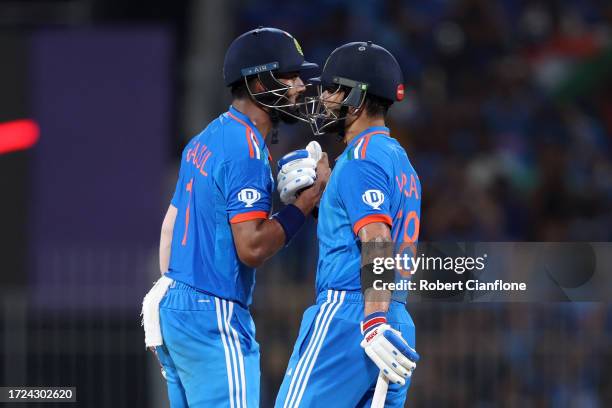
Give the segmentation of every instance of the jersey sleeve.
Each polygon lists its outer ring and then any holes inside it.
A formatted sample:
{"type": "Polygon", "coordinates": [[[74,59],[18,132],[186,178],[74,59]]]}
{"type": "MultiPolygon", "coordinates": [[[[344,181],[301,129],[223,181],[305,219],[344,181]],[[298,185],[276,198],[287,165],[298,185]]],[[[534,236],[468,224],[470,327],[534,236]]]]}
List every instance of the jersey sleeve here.
{"type": "Polygon", "coordinates": [[[249,158],[247,158],[233,160],[225,163],[224,170],[224,193],[226,204],[226,208],[230,223],[238,223],[255,219],[264,219],[268,218],[271,208],[272,200],[272,185],[271,172],[268,164],[261,160],[249,158]]]}
{"type": "Polygon", "coordinates": [[[388,176],[380,166],[370,161],[362,160],[350,160],[342,170],[339,182],[339,193],[347,212],[355,234],[357,235],[360,229],[366,225],[376,222],[382,222],[392,226],[392,219],[390,215],[390,197],[391,192],[389,187],[388,176]]]}

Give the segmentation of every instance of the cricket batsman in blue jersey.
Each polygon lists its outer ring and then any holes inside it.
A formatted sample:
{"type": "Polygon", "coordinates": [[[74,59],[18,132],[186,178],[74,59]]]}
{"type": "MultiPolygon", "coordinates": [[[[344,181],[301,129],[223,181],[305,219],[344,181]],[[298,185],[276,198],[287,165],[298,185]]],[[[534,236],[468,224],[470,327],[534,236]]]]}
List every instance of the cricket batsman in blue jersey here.
{"type": "Polygon", "coordinates": [[[299,43],[289,33],[273,28],[258,28],[242,35],[233,41],[226,53],[223,70],[225,85],[231,89],[233,99],[229,110],[218,117],[188,143],[183,152],[176,188],[162,226],[160,249],[160,268],[164,275],[147,295],[143,304],[146,345],[156,352],[167,384],[170,407],[231,408],[259,408],[260,382],[260,358],[254,323],[249,312],[255,281],[255,269],[289,242],[320,199],[330,172],[325,153],[318,162],[307,156],[284,175],[289,178],[283,184],[284,198],[292,203],[271,216],[274,182],[266,138],[274,133],[279,120],[291,123],[303,118],[299,113],[300,95],[305,91],[300,75],[317,65],[305,62],[299,43]]]}
{"type": "Polygon", "coordinates": [[[355,42],[338,47],[327,59],[321,76],[312,80],[319,84],[319,96],[310,116],[315,135],[328,132],[339,133],[347,147],[338,158],[320,203],[318,214],[319,259],[316,275],[316,303],[305,311],[296,343],[276,401],[275,408],[320,407],[348,408],[370,407],[378,377],[389,383],[384,407],[403,407],[412,372],[419,357],[415,350],[415,327],[406,307],[407,292],[376,290],[372,287],[372,261],[364,248],[381,243],[393,247],[395,253],[415,246],[419,232],[421,189],[419,179],[404,149],[391,135],[385,124],[385,116],[390,105],[404,98],[403,76],[397,61],[387,50],[370,42],[355,42]]]}

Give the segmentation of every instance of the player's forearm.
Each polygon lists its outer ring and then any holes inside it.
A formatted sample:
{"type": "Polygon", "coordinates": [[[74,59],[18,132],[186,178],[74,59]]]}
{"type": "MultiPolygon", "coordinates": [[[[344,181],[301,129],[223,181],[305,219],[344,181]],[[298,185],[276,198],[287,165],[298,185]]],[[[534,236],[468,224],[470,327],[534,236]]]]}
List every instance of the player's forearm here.
{"type": "Polygon", "coordinates": [[[258,220],[252,227],[244,225],[245,228],[249,228],[249,231],[240,231],[236,244],[239,258],[245,264],[256,269],[285,245],[285,234],[283,229],[279,223],[274,219],[266,219],[264,220],[258,220]]]}
{"type": "Polygon", "coordinates": [[[364,312],[364,316],[367,316],[375,312],[387,312],[389,308],[391,296],[391,292],[387,290],[376,290],[371,288],[365,291],[364,312]]]}
{"type": "Polygon", "coordinates": [[[320,194],[322,194],[322,190],[321,193],[316,195],[305,195],[307,194],[300,195],[294,203],[295,206],[301,210],[304,215],[309,215],[317,205],[320,199],[320,194]]]}
{"type": "Polygon", "coordinates": [[[171,249],[173,232],[177,211],[176,207],[170,205],[164,218],[162,225],[160,237],[159,260],[160,272],[163,274],[168,271],[171,249]]]}
{"type": "Polygon", "coordinates": [[[171,247],[171,243],[172,235],[162,232],[160,241],[159,254],[159,259],[160,273],[163,274],[168,271],[170,255],[171,247]]]}
{"type": "Polygon", "coordinates": [[[387,290],[378,290],[373,288],[374,275],[371,266],[376,258],[385,258],[392,255],[392,243],[389,228],[386,224],[380,223],[373,223],[363,227],[359,232],[359,236],[362,243],[362,274],[366,274],[361,278],[364,294],[364,314],[367,316],[375,312],[385,312],[388,310],[391,298],[391,292],[387,290]]]}
{"type": "MultiPolygon", "coordinates": [[[[373,287],[364,288],[364,315],[367,316],[376,312],[387,312],[388,310],[391,298],[391,291],[386,290],[374,289],[373,287]]],[[[368,252],[362,261],[364,265],[372,265],[374,257],[385,257],[386,255],[384,249],[379,248],[371,251],[363,251],[364,253],[368,252]]],[[[378,241],[380,242],[384,242],[382,246],[388,247],[387,241],[378,241]]],[[[373,273],[370,269],[366,267],[367,271],[366,273],[373,273]]],[[[372,241],[370,245],[375,247],[379,244],[372,245],[372,241]]],[[[372,282],[372,279],[363,281],[372,282]]]]}

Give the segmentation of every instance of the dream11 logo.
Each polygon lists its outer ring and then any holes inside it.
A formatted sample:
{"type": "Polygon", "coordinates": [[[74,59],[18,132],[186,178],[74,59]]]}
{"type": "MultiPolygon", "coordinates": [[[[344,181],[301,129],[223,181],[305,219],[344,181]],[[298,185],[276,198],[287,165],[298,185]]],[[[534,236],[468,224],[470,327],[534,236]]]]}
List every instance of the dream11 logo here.
{"type": "Polygon", "coordinates": [[[238,195],[238,200],[244,203],[246,208],[252,207],[254,203],[258,201],[261,197],[261,195],[259,191],[255,189],[249,188],[245,188],[240,191],[238,195]]]}
{"type": "Polygon", "coordinates": [[[372,189],[364,192],[362,199],[364,203],[376,210],[380,210],[380,206],[384,203],[384,194],[380,190],[372,189]]]}

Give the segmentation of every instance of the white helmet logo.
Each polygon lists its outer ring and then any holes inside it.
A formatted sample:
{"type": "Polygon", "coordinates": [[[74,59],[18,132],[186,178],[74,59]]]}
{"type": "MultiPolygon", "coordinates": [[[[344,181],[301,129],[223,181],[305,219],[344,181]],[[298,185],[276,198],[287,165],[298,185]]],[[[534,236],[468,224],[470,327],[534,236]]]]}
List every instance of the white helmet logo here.
{"type": "Polygon", "coordinates": [[[371,207],[376,210],[380,210],[380,206],[384,203],[384,194],[380,190],[372,189],[364,192],[362,196],[363,202],[371,207]]]}
{"type": "Polygon", "coordinates": [[[246,204],[246,207],[252,207],[254,203],[258,201],[261,197],[261,196],[260,192],[255,189],[249,188],[245,188],[247,189],[242,189],[238,194],[238,200],[246,204]]]}

